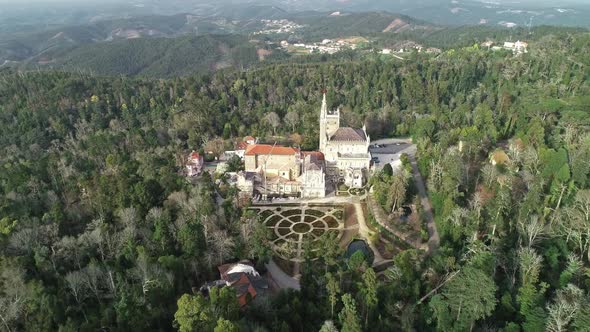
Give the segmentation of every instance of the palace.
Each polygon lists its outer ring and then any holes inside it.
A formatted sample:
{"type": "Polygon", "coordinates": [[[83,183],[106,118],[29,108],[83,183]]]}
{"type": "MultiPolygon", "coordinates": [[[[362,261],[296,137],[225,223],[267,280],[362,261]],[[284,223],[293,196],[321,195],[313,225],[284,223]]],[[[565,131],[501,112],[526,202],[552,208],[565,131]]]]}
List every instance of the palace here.
{"type": "Polygon", "coordinates": [[[340,182],[344,182],[348,187],[357,188],[364,186],[370,165],[371,157],[369,152],[370,138],[367,134],[365,126],[361,129],[346,127],[340,127],[340,110],[338,109],[331,111],[327,109],[326,95],[324,93],[320,116],[320,134],[319,143],[320,152],[324,153],[326,164],[326,171],[327,175],[340,182]]]}
{"type": "Polygon", "coordinates": [[[303,198],[318,198],[325,197],[327,178],[332,180],[333,184],[343,183],[352,188],[360,188],[365,185],[370,165],[371,157],[369,151],[370,140],[365,128],[359,129],[347,127],[340,127],[340,110],[328,111],[326,97],[324,93],[320,114],[320,142],[319,151],[301,151],[295,148],[266,144],[248,144],[244,152],[245,171],[237,175],[237,184],[241,191],[248,195],[289,196],[299,196],[303,198]]]}

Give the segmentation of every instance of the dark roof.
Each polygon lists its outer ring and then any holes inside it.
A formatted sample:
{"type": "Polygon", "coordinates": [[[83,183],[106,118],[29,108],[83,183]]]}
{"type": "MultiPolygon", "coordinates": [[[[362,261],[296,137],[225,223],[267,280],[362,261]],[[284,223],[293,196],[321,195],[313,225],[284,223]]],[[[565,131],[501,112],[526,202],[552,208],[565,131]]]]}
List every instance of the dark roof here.
{"type": "Polygon", "coordinates": [[[367,138],[363,130],[361,129],[356,129],[348,127],[341,127],[331,136],[330,140],[335,141],[361,141],[366,142],[367,138]]]}
{"type": "Polygon", "coordinates": [[[320,152],[304,152],[304,164],[305,170],[321,170],[324,166],[324,155],[320,152]]]}
{"type": "Polygon", "coordinates": [[[254,172],[246,171],[245,172],[244,176],[245,180],[251,180],[253,181],[257,179],[258,173],[254,172]]]}

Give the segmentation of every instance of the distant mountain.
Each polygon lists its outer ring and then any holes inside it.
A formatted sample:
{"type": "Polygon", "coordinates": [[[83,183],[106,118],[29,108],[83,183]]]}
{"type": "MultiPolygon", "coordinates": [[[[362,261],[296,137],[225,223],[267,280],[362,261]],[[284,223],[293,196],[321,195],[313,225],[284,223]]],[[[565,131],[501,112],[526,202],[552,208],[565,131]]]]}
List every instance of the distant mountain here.
{"type": "Polygon", "coordinates": [[[243,36],[235,35],[220,35],[188,36],[173,38],[142,38],[93,43],[55,53],[53,59],[47,59],[43,54],[29,59],[23,66],[28,67],[41,65],[45,68],[52,68],[88,72],[103,75],[131,75],[161,77],[184,76],[196,73],[206,73],[229,67],[240,68],[247,67],[257,63],[272,55],[272,51],[253,43],[243,36]]]}
{"type": "Polygon", "coordinates": [[[280,39],[293,35],[308,39],[318,39],[382,33],[396,33],[404,31],[425,30],[435,29],[432,25],[406,16],[381,12],[377,13],[357,13],[343,12],[333,16],[331,12],[310,12],[288,13],[281,9],[271,6],[255,6],[236,11],[234,7],[222,13],[230,16],[202,16],[190,14],[180,14],[169,16],[149,16],[107,20],[79,26],[69,26],[32,32],[5,34],[0,36],[0,66],[5,60],[31,63],[34,59],[38,64],[43,65],[58,61],[66,54],[87,44],[101,43],[102,47],[111,47],[103,42],[148,38],[178,37],[186,35],[229,34],[251,35],[254,39],[280,39]],[[302,26],[299,30],[283,35],[252,35],[265,27],[263,20],[280,19],[288,19],[302,26]]]}
{"type": "Polygon", "coordinates": [[[356,13],[354,12],[333,12],[331,13],[299,14],[294,17],[294,21],[306,25],[301,33],[309,38],[328,38],[341,37],[355,35],[369,35],[381,33],[395,33],[415,31],[431,31],[439,28],[429,23],[403,15],[381,12],[356,13]]]}
{"type": "Polygon", "coordinates": [[[142,38],[163,37],[176,37],[186,35],[224,34],[238,33],[258,28],[263,25],[258,21],[238,22],[223,18],[207,18],[189,14],[178,14],[170,16],[147,16],[135,18],[107,20],[79,26],[69,26],[33,32],[6,34],[0,36],[0,66],[4,60],[17,61],[25,61],[32,57],[44,62],[52,61],[56,55],[78,48],[82,45],[100,42],[142,38]]]}
{"type": "Polygon", "coordinates": [[[291,10],[307,10],[311,9],[320,11],[333,10],[364,12],[371,11],[388,11],[402,14],[443,25],[479,25],[477,24],[512,26],[544,25],[581,26],[590,28],[590,2],[584,0],[556,1],[531,0],[527,1],[479,0],[296,0],[275,0],[278,5],[291,10]]]}

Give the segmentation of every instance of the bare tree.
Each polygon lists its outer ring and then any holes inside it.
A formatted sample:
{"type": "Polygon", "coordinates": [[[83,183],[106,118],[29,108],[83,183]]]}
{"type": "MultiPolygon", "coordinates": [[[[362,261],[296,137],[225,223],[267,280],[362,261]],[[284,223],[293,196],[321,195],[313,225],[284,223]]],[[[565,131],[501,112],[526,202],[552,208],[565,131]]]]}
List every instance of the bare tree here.
{"type": "Polygon", "coordinates": [[[392,213],[403,203],[406,198],[406,193],[410,175],[405,169],[401,169],[393,176],[392,183],[390,187],[390,197],[392,208],[392,213]]]}
{"type": "Polygon", "coordinates": [[[3,287],[2,293],[0,295],[0,321],[7,331],[11,332],[13,323],[20,319],[27,299],[29,295],[24,280],[24,270],[17,268],[5,266],[0,270],[0,283],[3,287]]]}
{"type": "Polygon", "coordinates": [[[273,135],[277,136],[276,135],[276,129],[280,124],[280,119],[278,115],[274,112],[270,112],[265,116],[265,120],[273,129],[273,135]]]}
{"type": "Polygon", "coordinates": [[[562,234],[566,237],[566,241],[574,244],[579,251],[580,257],[583,258],[586,254],[586,259],[590,262],[590,190],[581,190],[576,193],[574,201],[571,206],[562,210],[563,215],[566,222],[561,225],[560,230],[562,234]]]}
{"type": "Polygon", "coordinates": [[[86,321],[88,321],[85,312],[82,308],[83,301],[86,299],[88,290],[86,286],[85,277],[83,272],[79,271],[73,271],[68,273],[65,277],[66,282],[69,290],[72,295],[80,308],[84,316],[86,321]]]}
{"type": "Polygon", "coordinates": [[[574,285],[568,284],[566,288],[558,290],[554,302],[547,307],[548,313],[548,319],[546,329],[546,331],[553,332],[559,332],[568,331],[568,327],[574,317],[580,308],[582,300],[584,295],[583,291],[574,285]]]}
{"type": "Polygon", "coordinates": [[[496,180],[498,176],[498,172],[495,166],[494,166],[490,164],[486,164],[482,169],[483,180],[484,184],[488,187],[491,187],[492,183],[496,180]]]}
{"type": "Polygon", "coordinates": [[[299,116],[297,112],[291,111],[292,112],[288,112],[285,117],[285,121],[288,122],[286,123],[292,126],[292,132],[295,132],[295,125],[296,127],[299,123],[299,116]]]}
{"type": "Polygon", "coordinates": [[[55,259],[62,264],[67,263],[73,264],[76,268],[81,269],[85,254],[84,253],[84,247],[87,245],[78,240],[78,238],[71,236],[64,236],[60,241],[55,244],[53,252],[53,259],[55,259]]]}
{"type": "Polygon", "coordinates": [[[525,247],[519,249],[518,253],[519,267],[521,279],[522,284],[528,284],[535,283],[538,279],[539,274],[542,263],[542,257],[536,253],[534,249],[529,247],[525,247]]]}
{"type": "Polygon", "coordinates": [[[525,221],[519,220],[518,223],[521,235],[525,241],[525,245],[529,248],[535,245],[539,241],[544,238],[544,236],[546,233],[546,227],[542,222],[537,215],[533,215],[528,218],[529,221],[525,223],[525,221]]]}
{"type": "Polygon", "coordinates": [[[139,216],[137,210],[132,207],[128,207],[130,208],[125,208],[118,211],[118,215],[121,222],[124,227],[122,234],[124,241],[134,240],[138,236],[139,216]]]}
{"type": "Polygon", "coordinates": [[[219,157],[224,151],[225,143],[222,138],[217,138],[210,140],[204,145],[205,153],[210,153],[217,157],[219,157]]]}
{"type": "Polygon", "coordinates": [[[224,260],[230,257],[234,250],[235,244],[232,238],[228,235],[227,231],[218,230],[214,232],[210,233],[210,237],[208,237],[208,247],[216,254],[216,258],[215,262],[220,265],[224,260]]]}
{"type": "Polygon", "coordinates": [[[97,262],[93,261],[83,270],[84,275],[84,279],[85,287],[92,292],[98,301],[101,302],[101,296],[102,290],[106,280],[106,276],[105,272],[97,262]]]}
{"type": "Polygon", "coordinates": [[[148,256],[145,253],[141,252],[138,257],[136,262],[136,266],[134,269],[134,274],[141,284],[142,290],[144,296],[144,300],[148,292],[161,284],[161,278],[165,276],[164,272],[159,265],[151,263],[148,256]]]}

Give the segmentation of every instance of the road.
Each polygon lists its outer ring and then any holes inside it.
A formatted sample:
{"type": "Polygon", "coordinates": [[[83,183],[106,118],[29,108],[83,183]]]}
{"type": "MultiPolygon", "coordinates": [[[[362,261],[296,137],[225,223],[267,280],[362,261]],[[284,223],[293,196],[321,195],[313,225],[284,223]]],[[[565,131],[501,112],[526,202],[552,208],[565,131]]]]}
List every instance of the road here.
{"type": "MultiPolygon", "coordinates": [[[[371,145],[382,145],[382,148],[372,148],[375,152],[371,151],[371,154],[377,156],[381,159],[381,155],[387,155],[393,152],[393,156],[397,158],[403,153],[408,155],[412,168],[414,180],[417,187],[421,205],[423,209],[427,224],[427,229],[429,234],[428,249],[429,254],[433,253],[440,246],[440,238],[436,226],[431,205],[424,183],[424,181],[419,171],[415,156],[417,150],[416,145],[412,143],[410,139],[383,139],[381,140],[373,141],[371,145]]],[[[381,167],[385,164],[381,162],[381,167]]]]}
{"type": "Polygon", "coordinates": [[[298,280],[288,275],[271,259],[265,266],[272,276],[272,278],[277,284],[281,289],[288,288],[297,289],[295,290],[300,290],[300,284],[298,280]]]}
{"type": "Polygon", "coordinates": [[[421,204],[424,212],[424,216],[427,222],[427,228],[429,236],[428,245],[428,253],[431,254],[436,250],[437,250],[440,244],[440,238],[436,226],[429,198],[427,194],[423,179],[419,171],[415,157],[415,154],[410,154],[409,157],[412,168],[414,175],[415,183],[418,189],[421,204]]]}

